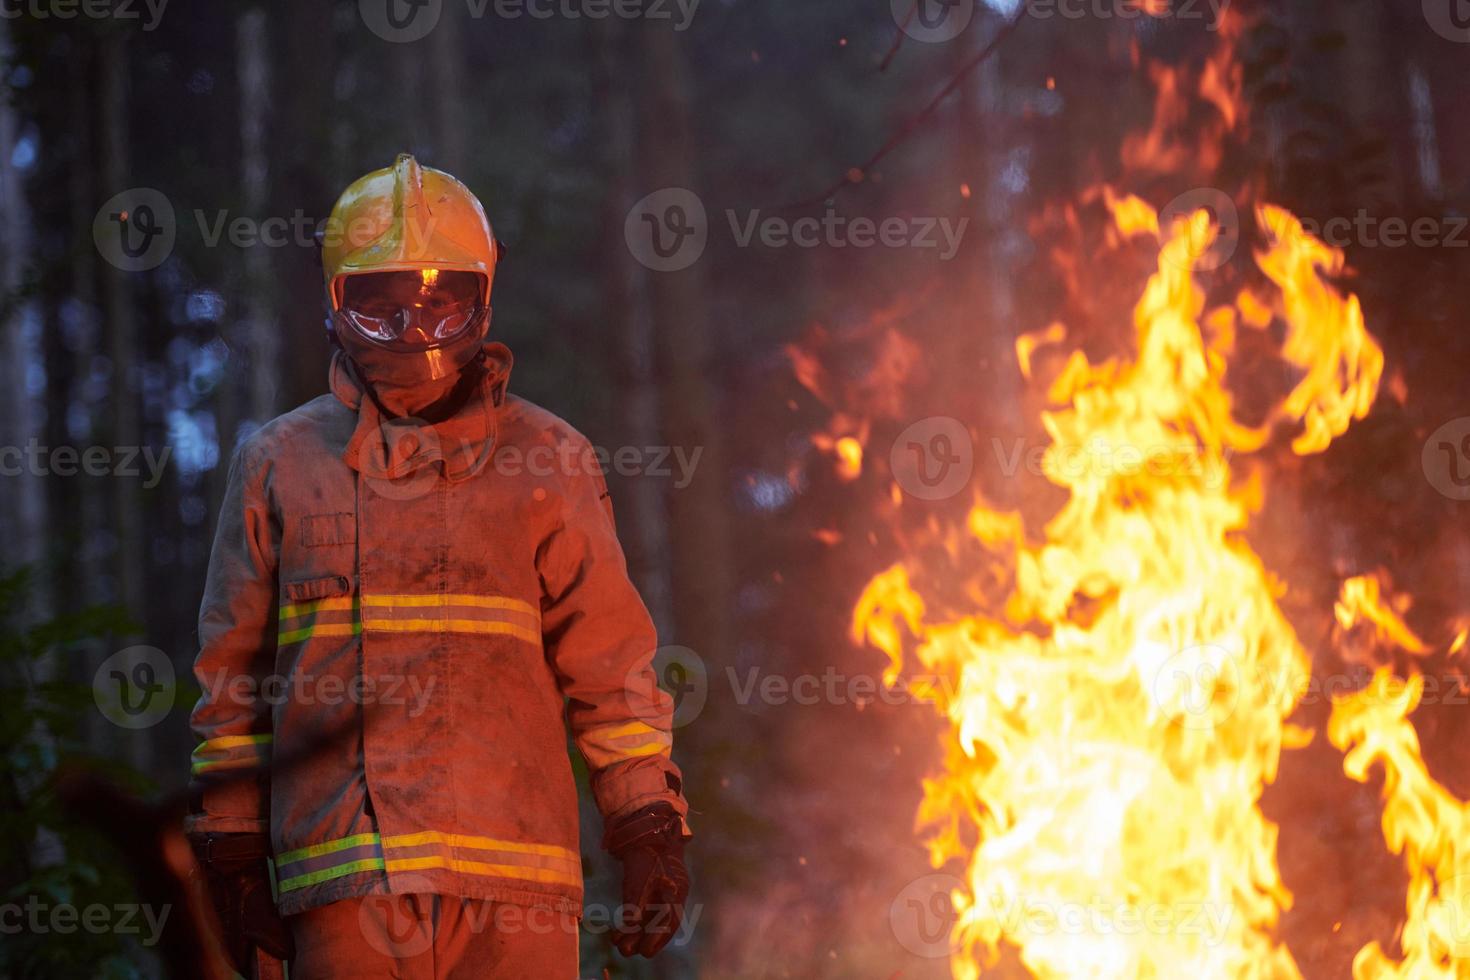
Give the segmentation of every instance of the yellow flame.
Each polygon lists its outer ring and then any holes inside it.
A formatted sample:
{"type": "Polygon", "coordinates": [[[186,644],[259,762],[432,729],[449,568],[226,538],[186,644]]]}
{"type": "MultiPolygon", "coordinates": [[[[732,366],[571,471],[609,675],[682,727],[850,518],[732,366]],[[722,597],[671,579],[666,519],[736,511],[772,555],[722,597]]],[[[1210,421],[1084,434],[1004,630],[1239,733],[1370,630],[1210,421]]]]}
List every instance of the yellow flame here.
{"type": "MultiPolygon", "coordinates": [[[[1317,452],[1372,405],[1383,354],[1364,329],[1356,298],[1341,295],[1322,277],[1341,268],[1341,256],[1308,236],[1284,211],[1262,210],[1277,235],[1255,260],[1280,293],[1209,312],[1191,262],[1217,235],[1204,211],[1165,229],[1158,265],[1134,311],[1136,353],[1096,364],[1075,350],[1047,389],[1058,408],[1041,414],[1049,440],[1042,471],[1069,496],[1033,542],[1020,515],[975,505],[966,527],[982,560],[971,568],[973,609],[942,610],[914,588],[925,569],[916,559],[875,576],[856,605],[852,631],[888,654],[890,683],[914,660],[940,679],[938,706],[952,724],[945,769],[925,782],[921,811],[933,864],[964,861],[966,889],[957,896],[955,977],[970,980],[1009,946],[1039,978],[1291,978],[1300,976],[1292,954],[1274,935],[1280,913],[1292,905],[1275,860],[1277,830],[1256,805],[1285,748],[1301,746],[1311,735],[1286,723],[1310,676],[1309,660],[1277,604],[1282,590],[1241,536],[1265,491],[1257,480],[1233,478],[1233,455],[1262,448],[1279,425],[1293,425],[1297,453],[1317,452]],[[1236,318],[1255,326],[1264,317],[1284,323],[1283,360],[1301,370],[1302,378],[1258,427],[1237,422],[1225,381],[1236,318]]],[[[1117,231],[1125,236],[1160,232],[1157,216],[1139,199],[1108,196],[1117,231]]],[[[1026,373],[1036,344],[1065,336],[1059,324],[1017,346],[1026,373]]]]}
{"type": "Polygon", "coordinates": [[[1403,855],[1410,878],[1406,898],[1406,919],[1400,938],[1403,958],[1395,961],[1376,940],[1363,947],[1353,959],[1354,980],[1463,980],[1470,975],[1470,803],[1459,801],[1429,775],[1421,754],[1417,733],[1406,717],[1418,706],[1425,685],[1422,676],[1403,681],[1382,668],[1364,690],[1335,699],[1327,735],[1334,746],[1346,752],[1343,767],[1349,778],[1366,783],[1372,765],[1381,763],[1384,773],[1382,830],[1391,852],[1403,855]]]}
{"type": "Polygon", "coordinates": [[[1403,620],[1399,614],[1387,604],[1383,596],[1381,583],[1377,577],[1365,575],[1351,578],[1344,582],[1334,609],[1335,618],[1343,629],[1352,629],[1360,623],[1371,624],[1379,641],[1393,645],[1412,653],[1421,654],[1428,651],[1428,646],[1403,620]]]}

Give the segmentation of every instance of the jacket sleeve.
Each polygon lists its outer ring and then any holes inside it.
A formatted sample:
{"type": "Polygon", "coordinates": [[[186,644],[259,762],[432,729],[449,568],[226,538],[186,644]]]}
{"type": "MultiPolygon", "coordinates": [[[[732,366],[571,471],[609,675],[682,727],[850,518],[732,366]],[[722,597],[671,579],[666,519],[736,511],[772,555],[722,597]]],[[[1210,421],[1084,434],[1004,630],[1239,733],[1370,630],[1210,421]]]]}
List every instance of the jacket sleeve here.
{"type": "Polygon", "coordinates": [[[185,825],[190,832],[269,832],[269,770],[272,748],[270,704],[262,698],[262,685],[275,664],[277,614],[277,566],[280,537],[278,522],[272,518],[264,489],[262,468],[252,464],[248,442],[232,460],[208,570],[199,619],[200,649],[193,669],[202,691],[191,717],[191,726],[202,742],[193,753],[191,769],[191,813],[185,825]]]}
{"type": "MultiPolygon", "coordinates": [[[[617,539],[607,487],[600,471],[577,476],[565,482],[560,518],[540,546],[537,558],[543,589],[542,627],[548,656],[568,703],[568,719],[575,743],[590,769],[593,794],[606,822],[656,802],[669,802],[682,818],[687,812],[680,771],[672,760],[673,699],[657,686],[652,662],[658,640],[650,616],[628,576],[624,555],[617,539]]],[[[591,458],[583,439],[581,458],[591,458]]]]}

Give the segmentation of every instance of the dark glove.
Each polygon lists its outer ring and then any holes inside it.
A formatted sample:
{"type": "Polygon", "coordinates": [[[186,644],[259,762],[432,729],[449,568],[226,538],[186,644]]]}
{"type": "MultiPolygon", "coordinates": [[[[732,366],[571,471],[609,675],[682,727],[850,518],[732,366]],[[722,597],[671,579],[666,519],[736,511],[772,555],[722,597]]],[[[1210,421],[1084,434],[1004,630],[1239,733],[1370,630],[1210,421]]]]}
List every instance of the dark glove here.
{"type": "Polygon", "coordinates": [[[682,921],[689,888],[689,877],[683,861],[685,840],[682,820],[669,803],[658,803],[633,813],[608,828],[603,846],[622,862],[624,871],[622,895],[623,910],[613,943],[624,956],[640,955],[651,958],[674,937],[682,921]]]}
{"type": "Polygon", "coordinates": [[[204,876],[222,928],[225,954],[243,977],[253,976],[255,947],[277,959],[289,960],[294,952],[290,931],[276,909],[266,864],[270,851],[268,839],[264,834],[235,833],[190,835],[190,841],[204,876]]]}

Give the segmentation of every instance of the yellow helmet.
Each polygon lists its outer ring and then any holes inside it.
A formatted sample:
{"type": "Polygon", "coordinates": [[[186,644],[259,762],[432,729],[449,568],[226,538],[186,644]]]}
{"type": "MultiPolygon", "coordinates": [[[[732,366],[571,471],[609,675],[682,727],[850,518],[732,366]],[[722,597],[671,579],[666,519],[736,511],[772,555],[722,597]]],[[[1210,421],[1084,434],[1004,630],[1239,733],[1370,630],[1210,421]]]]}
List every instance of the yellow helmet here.
{"type": "Polygon", "coordinates": [[[466,186],[448,173],[420,165],[411,154],[399,154],[392,167],[372,171],[350,184],[336,202],[322,237],[322,264],[332,313],[341,309],[343,279],[352,274],[432,269],[478,273],[483,277],[483,302],[488,306],[499,249],[481,203],[466,186]]]}

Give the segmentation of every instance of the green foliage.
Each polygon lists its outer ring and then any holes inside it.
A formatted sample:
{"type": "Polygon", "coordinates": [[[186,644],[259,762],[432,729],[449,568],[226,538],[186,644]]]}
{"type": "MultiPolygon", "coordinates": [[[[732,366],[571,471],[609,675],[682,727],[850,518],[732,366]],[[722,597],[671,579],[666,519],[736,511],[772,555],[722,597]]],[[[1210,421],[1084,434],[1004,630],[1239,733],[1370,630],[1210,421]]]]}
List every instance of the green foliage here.
{"type": "MultiPolygon", "coordinates": [[[[139,975],[128,954],[126,937],[114,931],[83,928],[79,917],[67,932],[48,924],[50,911],[63,904],[83,909],[96,903],[114,908],[131,900],[125,877],[103,839],[72,821],[61,809],[54,789],[58,774],[68,768],[102,762],[85,751],[82,741],[84,721],[95,710],[89,685],[65,677],[66,656],[87,640],[131,628],[125,616],[114,608],[100,607],[53,616],[37,616],[34,611],[36,590],[34,569],[26,568],[0,577],[0,710],[0,797],[0,838],[6,849],[0,881],[0,900],[8,928],[20,927],[0,944],[0,975],[20,977],[127,977],[139,975]]],[[[108,764],[116,778],[136,783],[139,779],[108,764]]]]}

